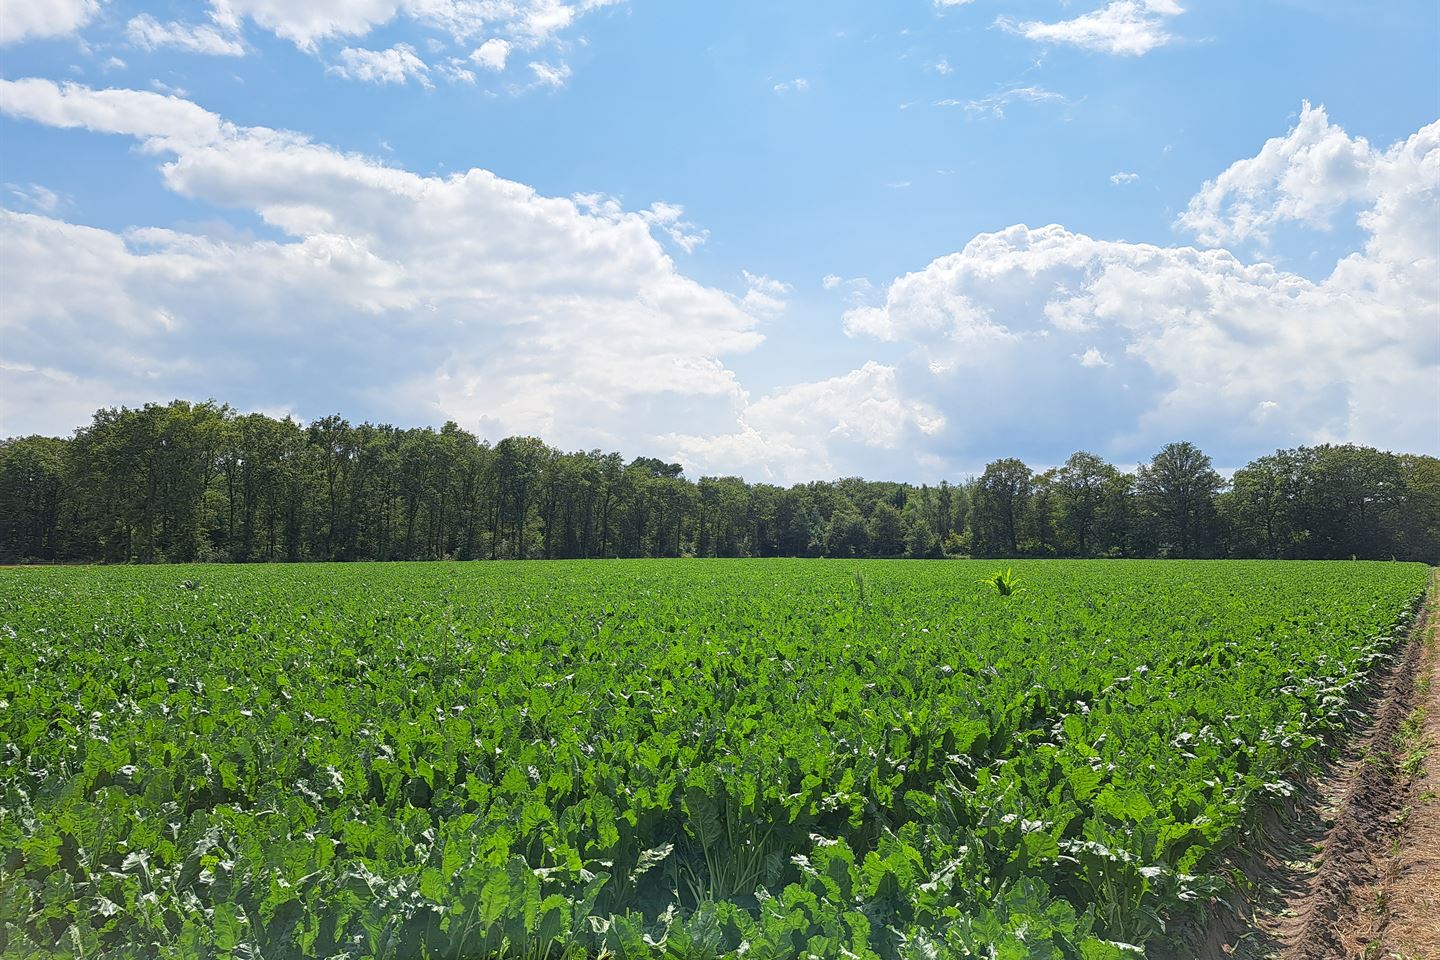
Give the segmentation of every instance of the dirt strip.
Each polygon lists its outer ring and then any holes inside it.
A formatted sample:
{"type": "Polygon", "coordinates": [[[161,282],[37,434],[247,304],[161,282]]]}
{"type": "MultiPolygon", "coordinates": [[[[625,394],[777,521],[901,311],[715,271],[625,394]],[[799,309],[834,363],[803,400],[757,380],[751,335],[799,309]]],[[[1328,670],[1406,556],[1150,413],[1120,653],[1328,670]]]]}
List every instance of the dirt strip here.
{"type": "Polygon", "coordinates": [[[1427,600],[1399,662],[1388,681],[1376,720],[1363,740],[1358,758],[1338,771],[1343,793],[1311,881],[1274,921],[1264,925],[1286,960],[1433,960],[1440,957],[1440,797],[1440,705],[1436,699],[1440,692],[1440,643],[1436,640],[1440,619],[1433,573],[1427,600]]]}
{"type": "Polygon", "coordinates": [[[1231,891],[1210,901],[1203,917],[1176,932],[1174,945],[1154,956],[1170,960],[1439,960],[1436,899],[1440,886],[1440,707],[1440,574],[1433,570],[1423,606],[1389,666],[1380,673],[1371,697],[1370,721],[1343,744],[1343,752],[1318,772],[1300,782],[1293,796],[1266,815],[1218,872],[1236,881],[1231,891]],[[1426,699],[1433,706],[1417,715],[1416,706],[1426,699]]]}
{"type": "Polygon", "coordinates": [[[1428,628],[1425,632],[1425,663],[1416,685],[1414,708],[1402,728],[1397,748],[1401,770],[1409,781],[1398,846],[1384,871],[1375,901],[1381,922],[1369,944],[1378,944],[1369,954],[1378,960],[1417,960],[1440,957],[1440,597],[1435,589],[1437,578],[1433,578],[1427,606],[1428,628]]]}

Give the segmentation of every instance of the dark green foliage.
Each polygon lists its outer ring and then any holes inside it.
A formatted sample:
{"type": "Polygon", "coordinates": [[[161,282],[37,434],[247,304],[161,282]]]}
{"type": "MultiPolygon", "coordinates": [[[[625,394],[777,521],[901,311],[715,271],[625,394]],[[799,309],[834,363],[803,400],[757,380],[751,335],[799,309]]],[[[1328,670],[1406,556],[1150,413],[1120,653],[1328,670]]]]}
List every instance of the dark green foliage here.
{"type": "Polygon", "coordinates": [[[1002,600],[978,582],[989,562],[682,561],[678,562],[53,568],[3,571],[0,590],[0,956],[18,957],[674,958],[852,956],[867,960],[1015,956],[1077,960],[1138,957],[1223,889],[1226,860],[1356,719],[1374,671],[1389,659],[1428,571],[1421,565],[1366,563],[1018,562],[1027,589],[1002,600]]]}
{"type": "Polygon", "coordinates": [[[1392,455],[1361,446],[1324,446],[1283,451],[1259,459],[1235,473],[1231,490],[1220,498],[1219,504],[1231,530],[1236,555],[1280,558],[1363,557],[1440,557],[1440,461],[1433,457],[1392,455]]]}
{"type": "Polygon", "coordinates": [[[66,441],[33,436],[6,442],[0,449],[0,544],[6,545],[0,559],[27,558],[52,561],[63,554],[60,541],[60,513],[66,474],[66,441]]]}
{"type": "Polygon", "coordinates": [[[975,485],[972,496],[973,502],[972,527],[974,534],[974,551],[981,556],[1014,556],[1020,553],[1021,534],[1033,488],[1033,472],[1022,462],[1015,459],[1002,459],[989,464],[975,485]]]}
{"type": "Polygon", "coordinates": [[[1140,509],[1142,537],[1149,546],[1148,553],[1164,557],[1209,557],[1217,554],[1220,531],[1214,499],[1224,486],[1224,482],[1212,466],[1211,459],[1191,443],[1169,443],[1157,453],[1149,464],[1140,467],[1135,484],[1140,509]]]}
{"type": "Polygon", "coordinates": [[[1197,557],[1440,559],[1440,460],[1351,446],[1283,450],[1238,471],[1228,492],[1206,455],[1189,443],[1168,444],[1134,477],[1084,451],[1038,475],[1018,459],[995,460],[979,478],[936,486],[844,479],[782,487],[729,476],[688,480],[679,463],[592,450],[565,454],[532,437],[510,437],[491,445],[450,422],[440,428],[401,429],[329,416],[305,425],[208,403],[101,410],[72,440],[31,437],[0,442],[0,562],[49,561],[131,562],[700,557],[1197,557]]]}
{"type": "Polygon", "coordinates": [[[906,552],[905,530],[901,512],[889,502],[879,502],[873,509],[867,525],[867,538],[871,554],[880,557],[899,557],[906,552]]]}

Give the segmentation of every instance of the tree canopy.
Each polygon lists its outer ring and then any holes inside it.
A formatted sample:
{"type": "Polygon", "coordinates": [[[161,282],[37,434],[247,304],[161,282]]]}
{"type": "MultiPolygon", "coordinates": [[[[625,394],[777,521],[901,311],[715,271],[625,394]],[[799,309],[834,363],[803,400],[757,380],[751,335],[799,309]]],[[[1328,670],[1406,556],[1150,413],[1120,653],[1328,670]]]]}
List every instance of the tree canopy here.
{"type": "Polygon", "coordinates": [[[1017,458],[997,458],[979,476],[919,485],[848,478],[782,487],[724,475],[688,479],[679,463],[597,450],[564,453],[533,437],[508,437],[492,445],[451,422],[437,430],[350,422],[337,414],[310,423],[178,400],[169,404],[103,409],[71,438],[25,437],[0,442],[0,561],[95,561],[110,562],[798,556],[935,558],[945,556],[1384,558],[1440,560],[1440,459],[1352,445],[1301,447],[1261,456],[1224,481],[1205,454],[1191,443],[1169,443],[1131,474],[1084,450],[1039,474],[1017,458]]]}

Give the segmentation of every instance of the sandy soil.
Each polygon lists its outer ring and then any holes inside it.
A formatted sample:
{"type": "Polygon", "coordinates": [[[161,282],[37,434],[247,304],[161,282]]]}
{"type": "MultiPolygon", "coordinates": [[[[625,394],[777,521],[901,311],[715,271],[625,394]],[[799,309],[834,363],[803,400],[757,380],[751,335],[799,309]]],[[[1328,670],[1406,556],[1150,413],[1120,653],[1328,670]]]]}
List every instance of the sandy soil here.
{"type": "Polygon", "coordinates": [[[1387,682],[1374,724],[1364,737],[1359,755],[1341,770],[1332,793],[1343,793],[1308,881],[1280,912],[1261,924],[1277,954],[1289,960],[1440,960],[1440,781],[1440,602],[1433,573],[1426,602],[1398,665],[1387,682]]]}
{"type": "Polygon", "coordinates": [[[1440,595],[1440,581],[1433,572],[1425,604],[1392,666],[1378,679],[1368,726],[1346,744],[1343,753],[1255,830],[1226,869],[1240,880],[1234,892],[1209,903],[1205,919],[1179,935],[1184,946],[1168,960],[1430,960],[1440,960],[1440,595]]]}
{"type": "Polygon", "coordinates": [[[1366,945],[1377,960],[1427,960],[1440,957],[1440,601],[1433,578],[1428,607],[1428,628],[1425,632],[1425,663],[1416,686],[1415,703],[1397,745],[1402,771],[1409,783],[1398,843],[1383,873],[1377,897],[1378,928],[1366,945]]]}

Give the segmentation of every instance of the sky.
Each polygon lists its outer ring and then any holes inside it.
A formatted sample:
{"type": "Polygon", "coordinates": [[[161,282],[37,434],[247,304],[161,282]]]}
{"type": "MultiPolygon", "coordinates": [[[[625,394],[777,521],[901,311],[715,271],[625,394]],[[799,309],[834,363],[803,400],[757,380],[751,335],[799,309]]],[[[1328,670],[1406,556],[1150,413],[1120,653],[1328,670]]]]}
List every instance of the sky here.
{"type": "Polygon", "coordinates": [[[689,475],[726,474],[783,483],[847,476],[933,482],[970,476],[1003,455],[1046,468],[1082,448],[1131,466],[1172,440],[1192,440],[1227,469],[1284,446],[1342,441],[1440,455],[1440,8],[1431,0],[924,0],[706,3],[651,0],[218,0],[0,0],[0,436],[69,435],[102,407],[204,398],[306,421],[330,414],[413,427],[454,421],[488,440],[529,433],[565,450],[599,448],[680,461],[689,475]]]}

